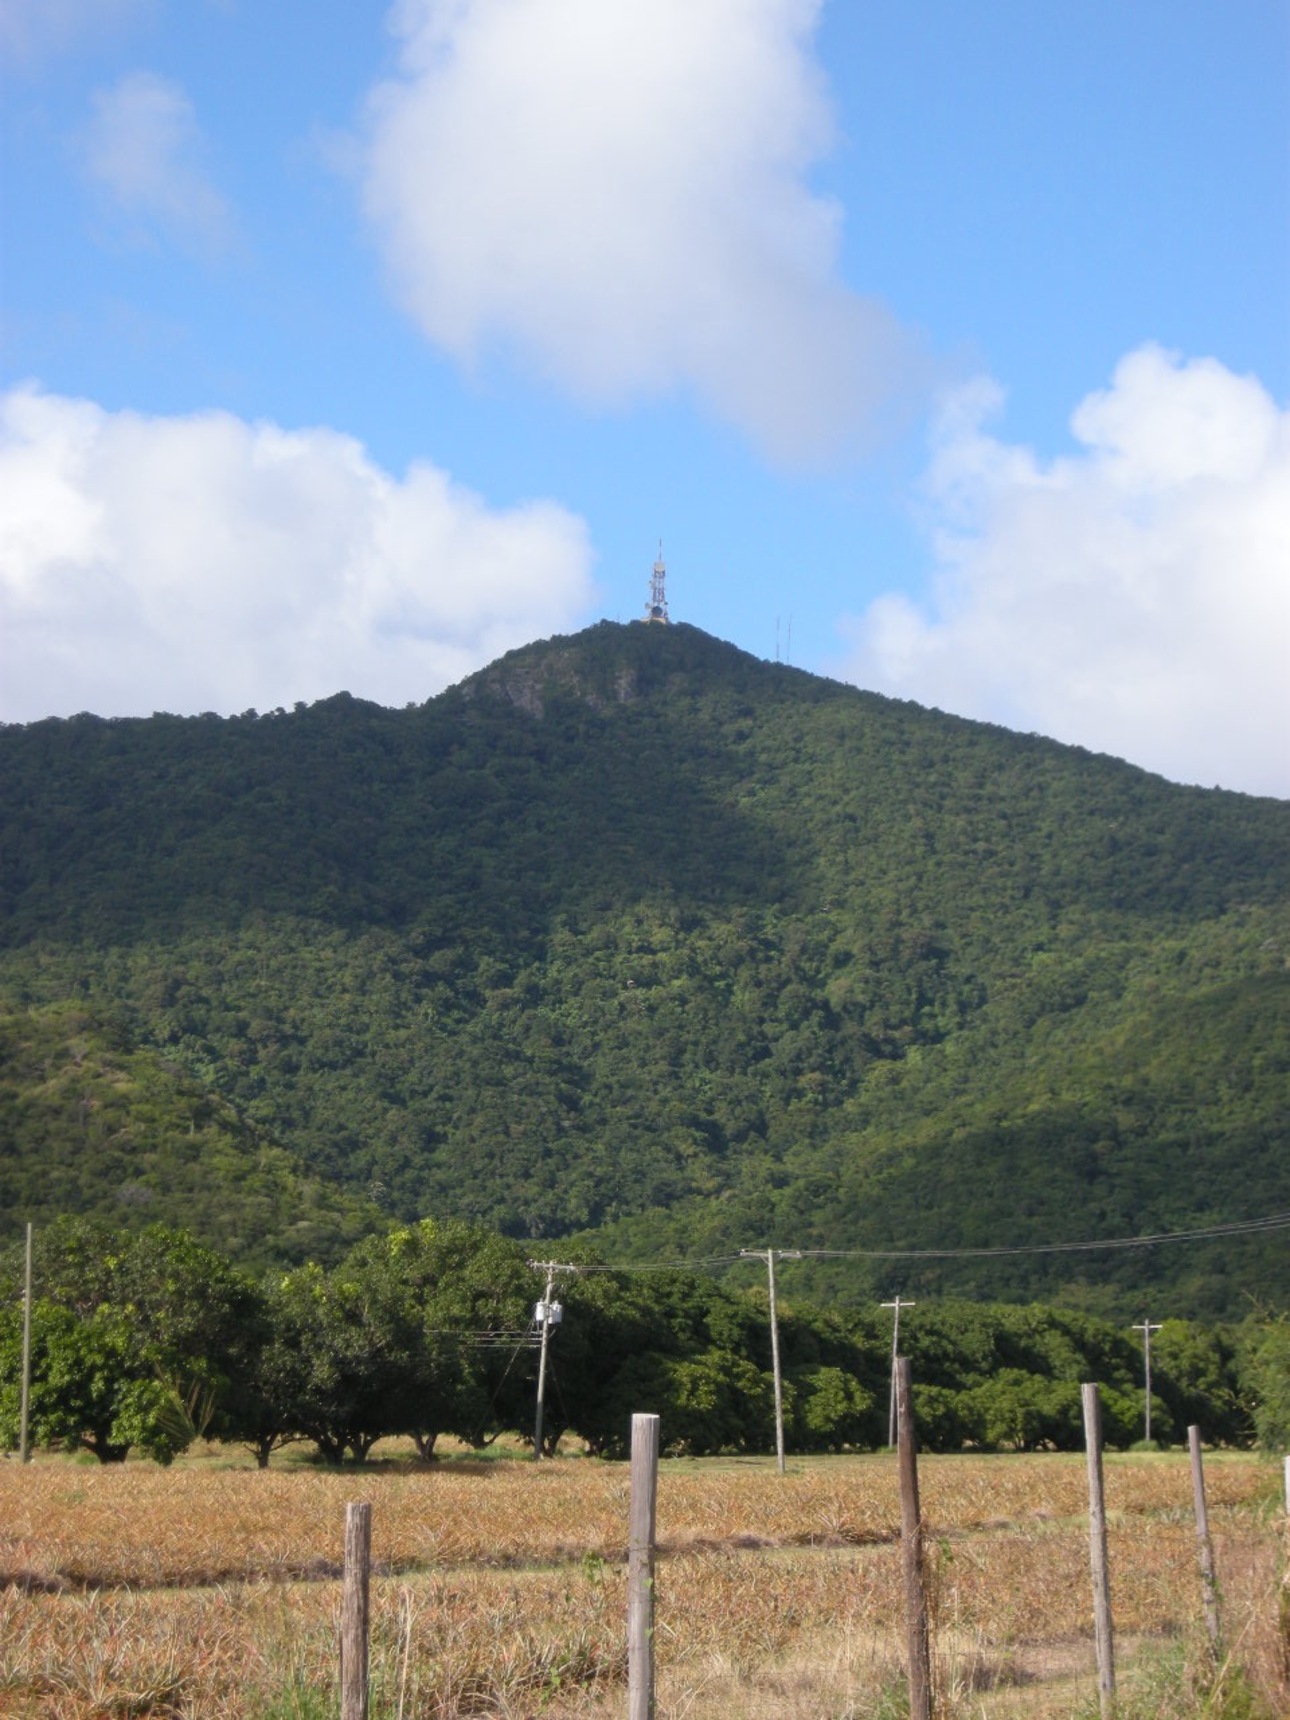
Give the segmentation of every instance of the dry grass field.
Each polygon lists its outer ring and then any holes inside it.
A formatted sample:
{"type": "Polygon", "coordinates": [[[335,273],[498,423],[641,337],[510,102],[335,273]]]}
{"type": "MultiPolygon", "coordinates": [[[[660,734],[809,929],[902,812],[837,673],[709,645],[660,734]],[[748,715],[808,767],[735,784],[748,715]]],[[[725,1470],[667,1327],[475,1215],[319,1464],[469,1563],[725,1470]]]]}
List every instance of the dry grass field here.
{"type": "MultiPolygon", "coordinates": [[[[143,1464],[104,1469],[61,1460],[0,1463],[0,1715],[102,1720],[149,1715],[214,1720],[318,1720],[336,1713],[336,1635],[344,1503],[359,1497],[373,1502],[373,1713],[376,1720],[440,1720],[467,1715],[601,1719],[624,1712],[627,1467],[582,1460],[449,1462],[336,1474],[293,1463],[261,1473],[219,1453],[166,1470],[143,1464]]],[[[894,1459],[876,1456],[800,1462],[783,1478],[767,1463],[665,1463],[660,1477],[657,1630],[661,1720],[891,1720],[901,1705],[902,1597],[894,1459]]],[[[945,1720],[1064,1719],[1096,1713],[1082,1457],[924,1457],[920,1469],[931,1560],[939,1701],[945,1720]]],[[[1250,1458],[1222,1456],[1207,1464],[1211,1518],[1224,1605],[1225,1655],[1216,1673],[1204,1650],[1188,1469],[1184,1454],[1107,1460],[1113,1599],[1125,1720],[1246,1720],[1290,1714],[1284,1586],[1286,1552],[1279,1472],[1250,1458]]]]}

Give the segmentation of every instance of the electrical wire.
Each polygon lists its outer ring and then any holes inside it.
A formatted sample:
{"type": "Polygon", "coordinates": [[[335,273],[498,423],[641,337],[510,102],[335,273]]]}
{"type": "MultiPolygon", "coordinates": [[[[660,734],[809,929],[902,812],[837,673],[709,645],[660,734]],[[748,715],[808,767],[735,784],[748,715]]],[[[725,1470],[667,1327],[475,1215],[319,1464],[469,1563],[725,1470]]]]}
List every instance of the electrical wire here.
{"type": "MultiPolygon", "coordinates": [[[[799,1251],[802,1259],[871,1259],[883,1261],[992,1258],[1122,1250],[1154,1247],[1170,1243],[1202,1241],[1270,1233],[1290,1228],[1290,1211],[1251,1219],[1137,1236],[1071,1242],[940,1249],[806,1249],[799,1251]]],[[[742,1257],[738,1253],[719,1256],[651,1262],[600,1263],[579,1268],[584,1272],[646,1272],[713,1269],[738,1262],[742,1257]]]]}
{"type": "Polygon", "coordinates": [[[1090,1241],[973,1248],[902,1250],[802,1250],[802,1258],[865,1258],[895,1260],[982,1258],[1118,1250],[1152,1247],[1175,1242],[1198,1241],[1267,1233],[1290,1228],[1290,1213],[1280,1213],[1253,1220],[1237,1221],[1185,1230],[1090,1241]]]}
{"type": "Polygon", "coordinates": [[[486,1424],[496,1407],[499,1397],[521,1348],[525,1347],[526,1343],[534,1329],[532,1322],[526,1332],[521,1336],[512,1353],[493,1393],[487,1410],[477,1429],[472,1445],[481,1438],[486,1424]]]}

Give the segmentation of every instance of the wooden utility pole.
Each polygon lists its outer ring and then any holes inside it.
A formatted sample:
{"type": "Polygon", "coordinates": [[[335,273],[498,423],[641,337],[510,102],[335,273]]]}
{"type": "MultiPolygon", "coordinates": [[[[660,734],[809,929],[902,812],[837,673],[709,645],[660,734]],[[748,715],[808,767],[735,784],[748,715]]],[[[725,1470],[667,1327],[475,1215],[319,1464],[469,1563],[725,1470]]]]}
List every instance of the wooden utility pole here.
{"type": "Polygon", "coordinates": [[[346,1505],[340,1652],[341,1720],[368,1720],[370,1563],[371,1559],[371,1504],[352,1502],[346,1505]]]}
{"type": "Polygon", "coordinates": [[[775,1272],[775,1259],[801,1259],[801,1250],[758,1250],[740,1249],[741,1256],[765,1260],[768,1272],[768,1290],[773,1372],[776,1437],[777,1469],[781,1475],[785,1472],[785,1443],[784,1436],[782,1378],[779,1342],[775,1272]]]}
{"type": "Polygon", "coordinates": [[[1081,1388],[1087,1459],[1089,1499],[1090,1553],[1094,1606],[1094,1616],[1101,1720],[1112,1720],[1115,1707],[1115,1683],[1106,1519],[1103,1484],[1101,1407],[1098,1386],[1094,1383],[1083,1383],[1081,1388]]]}
{"type": "Polygon", "coordinates": [[[1141,1331],[1143,1336],[1145,1389],[1144,1430],[1144,1442],[1149,1445],[1151,1440],[1151,1335],[1161,1330],[1160,1324],[1151,1322],[1144,1317],[1144,1321],[1133,1326],[1134,1331],[1141,1331]]]}
{"type": "Polygon", "coordinates": [[[897,1410],[897,1443],[901,1512],[901,1538],[906,1600],[910,1720],[932,1720],[932,1690],[928,1611],[923,1554],[923,1534],[917,1472],[916,1444],[912,1408],[910,1361],[900,1356],[895,1363],[897,1410]]]}
{"type": "Polygon", "coordinates": [[[632,1418],[628,1561],[628,1646],[629,1720],[655,1720],[654,1675],[654,1577],[659,1430],[659,1417],[655,1414],[634,1414],[632,1418]]]}
{"type": "Polygon", "coordinates": [[[562,1315],[560,1307],[553,1299],[557,1273],[576,1273],[577,1267],[566,1263],[530,1261],[531,1269],[547,1274],[543,1299],[537,1305],[535,1316],[540,1327],[540,1355],[535,1414],[533,1453],[536,1460],[542,1459],[545,1388],[548,1366],[548,1347],[551,1327],[560,1322],[562,1315]]]}
{"type": "Polygon", "coordinates": [[[907,1308],[916,1306],[915,1302],[902,1300],[898,1293],[893,1301],[880,1304],[881,1308],[889,1308],[893,1310],[893,1324],[891,1354],[889,1402],[889,1428],[888,1447],[895,1448],[897,1441],[897,1400],[896,1367],[899,1343],[900,1312],[903,1307],[907,1308]]]}
{"type": "Polygon", "coordinates": [[[30,1459],[29,1420],[30,1406],[33,1233],[32,1222],[26,1224],[26,1233],[20,1404],[20,1462],[26,1464],[30,1459]]]}
{"type": "Polygon", "coordinates": [[[1191,1425],[1188,1429],[1188,1437],[1204,1614],[1211,1651],[1216,1655],[1219,1647],[1220,1629],[1217,1592],[1212,1547],[1209,1531],[1199,1426],[1191,1425]]]}
{"type": "Polygon", "coordinates": [[[548,1356],[549,1333],[551,1322],[550,1315],[554,1292],[554,1267],[549,1267],[540,1310],[540,1357],[535,1412],[535,1423],[533,1453],[535,1460],[541,1460],[543,1453],[543,1430],[545,1390],[548,1356]]]}

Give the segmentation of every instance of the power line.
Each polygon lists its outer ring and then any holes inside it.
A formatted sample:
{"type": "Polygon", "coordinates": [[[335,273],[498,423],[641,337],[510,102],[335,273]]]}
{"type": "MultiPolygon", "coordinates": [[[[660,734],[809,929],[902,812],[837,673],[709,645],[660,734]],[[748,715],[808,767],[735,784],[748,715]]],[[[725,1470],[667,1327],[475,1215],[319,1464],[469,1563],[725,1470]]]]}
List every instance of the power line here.
{"type": "Polygon", "coordinates": [[[719,1267],[737,1263],[745,1257],[745,1250],[729,1254],[699,1258],[680,1258],[668,1260],[647,1262],[608,1262],[582,1263],[577,1267],[580,1274],[587,1274],[611,1272],[638,1273],[685,1270],[692,1271],[719,1267]]]}
{"type": "MultiPolygon", "coordinates": [[[[1144,1235],[1071,1242],[964,1248],[920,1249],[810,1249],[799,1251],[803,1259],[870,1259],[887,1261],[990,1258],[1120,1250],[1153,1247],[1178,1242],[1189,1242],[1270,1233],[1290,1228],[1290,1212],[1281,1212],[1253,1219],[1144,1235]]],[[[613,1271],[626,1273],[710,1269],[737,1263],[752,1250],[733,1254],[649,1262],[607,1262],[583,1265],[578,1269],[584,1273],[613,1271]]]]}
{"type": "Polygon", "coordinates": [[[533,1329],[531,1324],[525,1333],[520,1334],[490,1400],[488,1408],[476,1431],[476,1440],[483,1435],[484,1427],[495,1408],[520,1349],[534,1341],[531,1336],[533,1329]]]}
{"type": "Polygon", "coordinates": [[[1090,1241],[972,1248],[898,1250],[837,1250],[821,1249],[805,1251],[804,1258],[865,1258],[894,1260],[976,1258],[1117,1250],[1150,1247],[1174,1242],[1195,1241],[1279,1231],[1290,1227],[1290,1213],[1280,1213],[1257,1219],[1220,1224],[1177,1231],[1090,1241]]]}

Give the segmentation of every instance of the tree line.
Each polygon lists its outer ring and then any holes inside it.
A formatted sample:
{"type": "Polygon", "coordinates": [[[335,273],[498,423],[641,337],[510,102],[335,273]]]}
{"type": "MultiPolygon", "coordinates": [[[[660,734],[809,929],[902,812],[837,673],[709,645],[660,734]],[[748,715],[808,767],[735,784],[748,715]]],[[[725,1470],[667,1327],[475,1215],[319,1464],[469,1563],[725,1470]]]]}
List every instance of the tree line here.
{"type": "MultiPolygon", "coordinates": [[[[257,1278],[184,1232],[157,1225],[125,1234],[93,1220],[65,1219],[38,1234],[32,1302],[31,1440],[35,1446],[85,1451],[107,1463],[135,1452],[167,1464],[200,1437],[246,1444],[263,1467],[282,1446],[307,1441],[323,1463],[364,1463],[378,1439],[403,1435],[428,1460],[445,1434],[478,1448],[533,1426],[536,1344],[533,1310],[544,1285],[518,1243],[468,1223],[427,1220],[361,1241],[329,1270],[313,1263],[257,1278]]],[[[552,1336],[544,1439],[549,1450],[570,1433],[594,1455],[623,1456],[633,1411],[659,1412],[664,1450],[692,1455],[772,1449],[774,1437],[767,1298],[682,1269],[624,1273],[576,1251],[556,1283],[565,1318],[552,1336]]],[[[1140,1437],[1143,1417],[1142,1355],[1131,1333],[1091,1316],[1049,1307],[939,1302],[905,1312],[901,1349],[913,1359],[919,1439],[927,1449],[1075,1449],[1081,1442],[1079,1380],[1102,1384],[1107,1441],[1124,1448],[1140,1437]]],[[[1166,1320],[1153,1341],[1152,1429],[1161,1440],[1180,1439],[1193,1421],[1212,1443],[1290,1443],[1290,1325],[1284,1317],[1251,1319],[1237,1329],[1166,1320]]],[[[874,1448],[886,1443],[890,1318],[879,1308],[828,1310],[792,1303],[779,1311],[788,1445],[797,1452],[874,1448]]],[[[18,1446],[23,1307],[21,1250],[0,1255],[0,1447],[18,1446]]]]}

